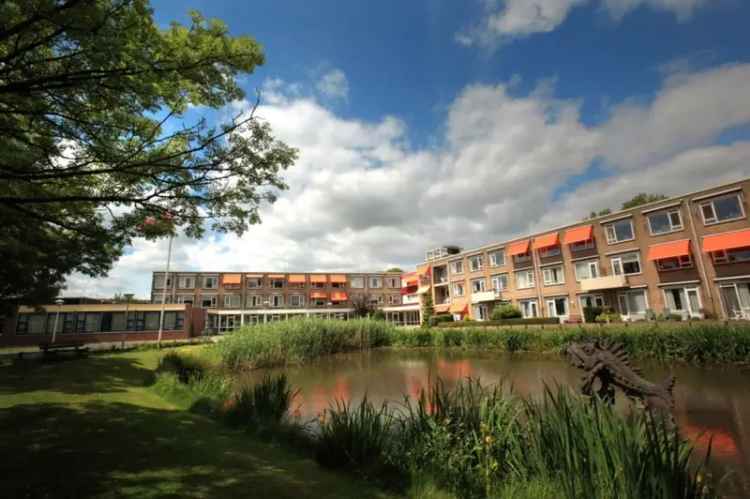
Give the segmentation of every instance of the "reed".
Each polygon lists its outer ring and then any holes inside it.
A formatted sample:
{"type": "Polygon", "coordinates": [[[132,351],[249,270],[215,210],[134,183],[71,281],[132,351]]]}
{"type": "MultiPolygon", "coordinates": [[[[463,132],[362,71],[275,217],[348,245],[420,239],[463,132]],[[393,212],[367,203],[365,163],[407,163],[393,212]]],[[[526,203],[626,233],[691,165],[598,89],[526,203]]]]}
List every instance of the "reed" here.
{"type": "Polygon", "coordinates": [[[224,416],[227,423],[234,426],[243,426],[257,433],[263,433],[269,430],[280,426],[287,421],[292,404],[297,392],[289,384],[286,375],[282,374],[274,377],[267,375],[258,383],[252,386],[243,387],[230,398],[227,403],[224,416]]]}

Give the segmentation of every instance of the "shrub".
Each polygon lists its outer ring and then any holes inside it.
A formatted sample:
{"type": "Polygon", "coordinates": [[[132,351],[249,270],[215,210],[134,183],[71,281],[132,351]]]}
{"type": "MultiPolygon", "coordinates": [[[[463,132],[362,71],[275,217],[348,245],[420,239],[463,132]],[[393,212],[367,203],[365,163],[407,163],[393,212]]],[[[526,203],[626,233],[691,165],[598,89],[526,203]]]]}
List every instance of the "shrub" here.
{"type": "Polygon", "coordinates": [[[385,321],[386,319],[385,313],[382,310],[378,309],[372,313],[371,318],[374,320],[385,321]]]}
{"type": "Polygon", "coordinates": [[[439,315],[435,315],[429,318],[429,326],[436,326],[442,323],[453,322],[454,320],[453,316],[449,314],[443,314],[439,315]]]}
{"type": "Polygon", "coordinates": [[[228,402],[225,413],[225,418],[228,423],[235,426],[245,426],[254,431],[259,433],[270,428],[277,427],[285,421],[292,403],[297,394],[290,386],[285,374],[274,377],[266,374],[261,382],[252,386],[246,386],[239,390],[228,402]]]}
{"type": "MultiPolygon", "coordinates": [[[[489,327],[523,325],[559,325],[560,323],[559,318],[548,318],[539,317],[535,318],[520,318],[496,320],[484,321],[472,321],[472,327],[476,326],[483,327],[489,327]]],[[[467,327],[464,321],[458,322],[446,323],[438,324],[438,327],[454,327],[458,328],[463,327],[467,327]]]]}
{"type": "Polygon", "coordinates": [[[521,310],[514,306],[510,304],[505,304],[500,306],[493,309],[491,316],[491,320],[495,321],[499,321],[504,319],[508,319],[521,318],[522,314],[521,310]]]}
{"type": "Polygon", "coordinates": [[[586,323],[591,323],[595,322],[597,317],[601,315],[603,311],[602,307],[584,307],[583,310],[584,319],[586,323]]]}
{"type": "Polygon", "coordinates": [[[167,353],[159,359],[159,363],[157,367],[157,372],[170,372],[175,374],[181,383],[187,383],[192,379],[202,377],[206,370],[206,365],[195,357],[181,353],[172,351],[167,353]]]}

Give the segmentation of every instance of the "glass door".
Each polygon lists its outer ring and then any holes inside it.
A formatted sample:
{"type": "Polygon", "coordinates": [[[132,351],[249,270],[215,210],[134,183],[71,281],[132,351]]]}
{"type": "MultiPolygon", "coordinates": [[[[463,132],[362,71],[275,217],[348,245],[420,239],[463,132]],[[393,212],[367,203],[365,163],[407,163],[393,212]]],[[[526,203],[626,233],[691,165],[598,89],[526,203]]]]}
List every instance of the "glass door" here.
{"type": "Polygon", "coordinates": [[[720,287],[722,302],[726,316],[731,319],[737,318],[741,318],[741,308],[736,288],[734,285],[720,287]]]}

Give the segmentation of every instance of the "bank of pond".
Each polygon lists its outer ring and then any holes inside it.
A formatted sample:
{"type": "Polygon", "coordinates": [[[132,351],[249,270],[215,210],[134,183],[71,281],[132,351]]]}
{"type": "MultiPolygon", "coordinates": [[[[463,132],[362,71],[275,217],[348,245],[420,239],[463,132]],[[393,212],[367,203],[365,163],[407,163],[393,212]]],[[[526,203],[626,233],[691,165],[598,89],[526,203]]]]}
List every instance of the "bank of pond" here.
{"type": "Polygon", "coordinates": [[[749,470],[746,457],[750,444],[746,431],[750,415],[743,393],[750,377],[742,369],[750,344],[747,326],[708,324],[583,328],[473,329],[396,329],[380,321],[310,321],[302,320],[249,328],[234,333],[214,346],[167,354],[162,360],[155,388],[160,394],[190,409],[207,413],[223,424],[239,427],[313,455],[322,466],[344,469],[410,496],[541,498],[743,497],[749,470]],[[644,368],[646,378],[657,381],[672,373],[677,375],[675,429],[669,428],[620,396],[615,407],[577,394],[580,373],[558,356],[534,354],[561,352],[570,342],[605,337],[622,342],[644,368]],[[686,362],[725,362],[732,365],[723,369],[694,367],[686,362]],[[659,362],[653,359],[685,362],[659,362]]]}

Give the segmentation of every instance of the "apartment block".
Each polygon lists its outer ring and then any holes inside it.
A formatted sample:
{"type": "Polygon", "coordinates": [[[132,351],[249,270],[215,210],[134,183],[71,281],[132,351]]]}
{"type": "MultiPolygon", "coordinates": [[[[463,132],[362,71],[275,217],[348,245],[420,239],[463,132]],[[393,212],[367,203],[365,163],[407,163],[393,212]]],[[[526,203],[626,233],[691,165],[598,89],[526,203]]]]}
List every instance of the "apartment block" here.
{"type": "Polygon", "coordinates": [[[525,317],[557,317],[564,321],[583,321],[583,308],[589,306],[611,308],[627,320],[644,319],[650,312],[679,314],[685,319],[711,317],[729,319],[750,318],[750,222],[747,217],[750,179],[680,196],[510,240],[452,254],[447,251],[430,251],[427,262],[432,277],[431,290],[435,313],[486,320],[498,304],[510,303],[520,308],[525,317]]]}
{"type": "Polygon", "coordinates": [[[152,303],[188,303],[207,310],[207,329],[221,332],[233,329],[242,325],[281,320],[296,316],[318,316],[336,318],[346,318],[354,315],[354,303],[367,302],[374,308],[401,305],[401,273],[287,273],[265,272],[179,272],[170,272],[168,276],[163,272],[154,272],[152,276],[152,303]]]}

